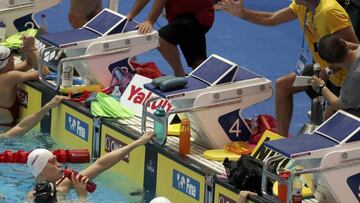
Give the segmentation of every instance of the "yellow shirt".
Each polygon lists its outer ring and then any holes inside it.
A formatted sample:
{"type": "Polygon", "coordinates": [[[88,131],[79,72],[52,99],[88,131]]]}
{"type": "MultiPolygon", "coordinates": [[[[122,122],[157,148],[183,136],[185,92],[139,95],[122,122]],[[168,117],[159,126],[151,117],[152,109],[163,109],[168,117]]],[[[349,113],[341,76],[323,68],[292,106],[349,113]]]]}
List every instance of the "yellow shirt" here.
{"type": "MultiPolygon", "coordinates": [[[[297,16],[301,26],[304,30],[304,24],[305,16],[307,13],[306,23],[306,27],[305,38],[308,43],[310,51],[313,55],[315,61],[320,64],[321,68],[323,69],[328,66],[326,62],[319,57],[318,53],[314,49],[314,45],[318,42],[320,38],[326,35],[331,34],[348,27],[352,25],[350,19],[348,15],[341,5],[335,0],[321,0],[315,10],[315,16],[311,10],[307,12],[307,8],[301,5],[297,5],[294,0],[289,6],[297,16]]],[[[341,86],[346,77],[349,69],[345,68],[340,71],[336,72],[330,79],[333,84],[337,86],[341,86]]]]}

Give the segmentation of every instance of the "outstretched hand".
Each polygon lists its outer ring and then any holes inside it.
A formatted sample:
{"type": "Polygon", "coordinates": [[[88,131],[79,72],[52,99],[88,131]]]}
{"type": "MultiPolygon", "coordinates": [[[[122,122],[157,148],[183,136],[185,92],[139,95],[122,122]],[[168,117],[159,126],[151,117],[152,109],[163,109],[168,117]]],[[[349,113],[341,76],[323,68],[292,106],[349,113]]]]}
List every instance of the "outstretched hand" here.
{"type": "Polygon", "coordinates": [[[215,4],[214,7],[215,9],[222,10],[235,16],[242,17],[243,11],[243,0],[222,0],[215,4]]]}
{"type": "Polygon", "coordinates": [[[59,95],[54,96],[50,101],[49,101],[47,105],[51,108],[57,107],[61,102],[61,101],[65,99],[69,99],[68,97],[59,95]]]}
{"type": "Polygon", "coordinates": [[[241,191],[239,194],[239,198],[237,202],[238,203],[246,203],[247,199],[248,196],[251,195],[256,195],[258,194],[250,191],[241,191]]]}
{"type": "Polygon", "coordinates": [[[154,136],[154,132],[152,131],[148,131],[146,132],[137,140],[136,141],[138,145],[143,145],[149,142],[154,136]]]}

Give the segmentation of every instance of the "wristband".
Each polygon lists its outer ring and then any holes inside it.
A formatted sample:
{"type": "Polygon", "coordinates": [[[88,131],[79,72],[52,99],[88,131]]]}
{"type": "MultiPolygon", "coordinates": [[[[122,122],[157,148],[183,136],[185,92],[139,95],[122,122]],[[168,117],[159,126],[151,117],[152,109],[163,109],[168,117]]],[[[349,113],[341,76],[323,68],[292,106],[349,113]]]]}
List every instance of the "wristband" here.
{"type": "Polygon", "coordinates": [[[24,51],[28,52],[32,52],[37,50],[37,48],[32,48],[34,49],[25,49],[24,51]]]}
{"type": "Polygon", "coordinates": [[[327,86],[323,84],[324,85],[322,85],[318,87],[319,93],[322,93],[322,89],[327,86]]]}

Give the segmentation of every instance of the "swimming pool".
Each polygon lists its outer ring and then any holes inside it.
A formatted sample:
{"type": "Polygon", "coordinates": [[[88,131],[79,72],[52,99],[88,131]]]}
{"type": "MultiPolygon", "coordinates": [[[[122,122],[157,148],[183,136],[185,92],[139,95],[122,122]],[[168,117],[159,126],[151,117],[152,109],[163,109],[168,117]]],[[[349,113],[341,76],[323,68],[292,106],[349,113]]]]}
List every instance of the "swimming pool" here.
{"type": "MultiPolygon", "coordinates": [[[[137,186],[129,181],[126,177],[108,172],[104,172],[93,181],[97,184],[97,190],[93,193],[89,193],[88,198],[88,202],[106,203],[115,202],[134,202],[132,203],[143,202],[143,198],[142,195],[130,195],[130,193],[137,193],[142,190],[142,186],[137,186]],[[116,181],[114,181],[115,175],[116,177],[116,181]]],[[[0,163],[0,194],[6,198],[0,201],[2,203],[10,203],[25,202],[24,197],[32,188],[35,182],[33,176],[28,170],[26,164],[12,164],[0,163]]],[[[26,151],[29,151],[35,148],[40,148],[57,149],[61,148],[65,149],[66,147],[56,144],[50,137],[38,132],[32,131],[24,136],[20,136],[8,139],[1,140],[0,145],[0,152],[7,150],[15,151],[22,149],[26,151]]],[[[89,164],[67,164],[65,165],[79,171],[85,168],[89,164]]],[[[69,197],[70,200],[74,200],[77,196],[75,190],[71,190],[69,197]]]]}

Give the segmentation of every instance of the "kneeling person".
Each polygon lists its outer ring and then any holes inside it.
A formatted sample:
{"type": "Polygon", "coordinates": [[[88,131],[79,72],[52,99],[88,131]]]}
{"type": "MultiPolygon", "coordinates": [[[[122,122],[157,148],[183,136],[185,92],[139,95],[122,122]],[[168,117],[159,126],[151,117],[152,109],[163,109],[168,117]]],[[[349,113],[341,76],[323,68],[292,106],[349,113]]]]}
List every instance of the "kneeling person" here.
{"type": "Polygon", "coordinates": [[[334,72],[344,69],[343,67],[349,68],[349,73],[344,82],[340,91],[340,96],[338,97],[331,92],[326,86],[324,81],[319,78],[315,77],[313,78],[312,83],[313,88],[321,93],[325,96],[329,103],[332,108],[336,110],[342,109],[357,116],[360,116],[360,92],[357,90],[360,85],[360,48],[359,44],[350,43],[334,35],[327,35],[320,39],[318,46],[318,50],[320,57],[327,61],[331,66],[334,72]]]}

